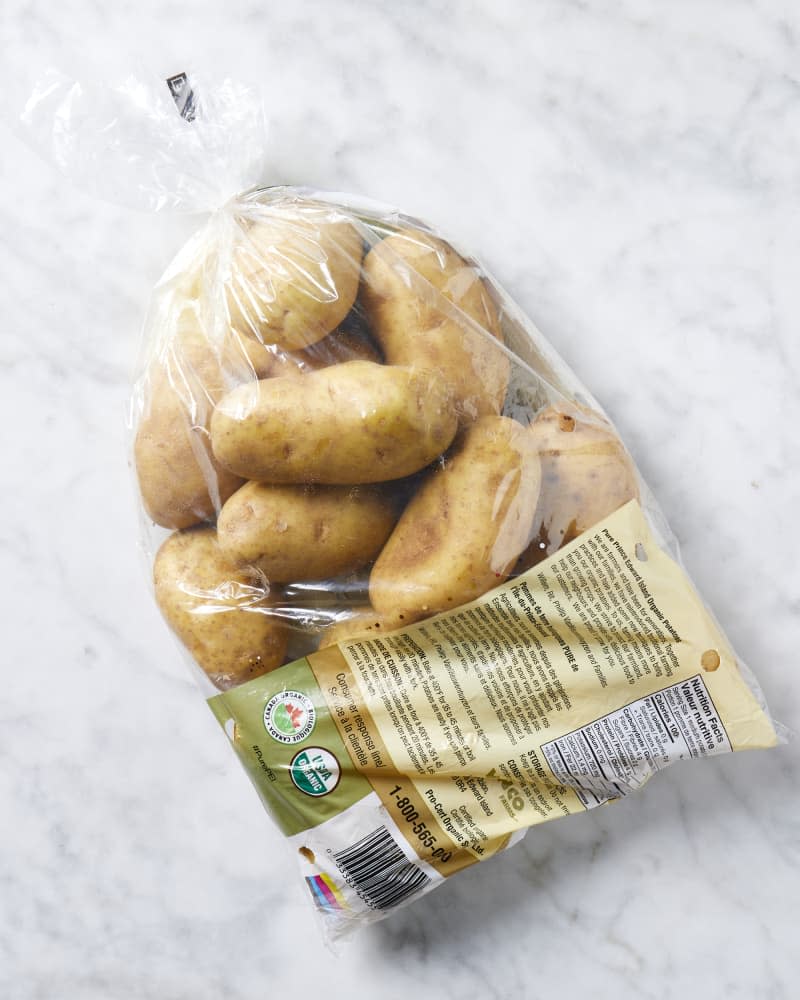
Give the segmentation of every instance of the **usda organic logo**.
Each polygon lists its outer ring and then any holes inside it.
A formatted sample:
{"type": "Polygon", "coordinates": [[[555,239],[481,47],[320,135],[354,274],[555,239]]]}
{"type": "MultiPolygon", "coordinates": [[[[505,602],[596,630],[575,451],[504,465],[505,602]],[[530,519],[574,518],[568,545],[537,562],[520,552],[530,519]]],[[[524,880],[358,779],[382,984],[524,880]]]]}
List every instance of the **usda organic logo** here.
{"type": "Polygon", "coordinates": [[[284,691],[274,696],[266,705],[263,718],[266,730],[273,739],[284,744],[296,744],[307,738],[315,727],[316,713],[313,702],[305,694],[295,691],[284,691]]]}
{"type": "Polygon", "coordinates": [[[340,770],[337,758],[326,749],[318,747],[308,747],[297,753],[290,763],[289,772],[292,782],[301,792],[314,797],[321,797],[333,791],[338,784],[340,777],[340,770]]]}

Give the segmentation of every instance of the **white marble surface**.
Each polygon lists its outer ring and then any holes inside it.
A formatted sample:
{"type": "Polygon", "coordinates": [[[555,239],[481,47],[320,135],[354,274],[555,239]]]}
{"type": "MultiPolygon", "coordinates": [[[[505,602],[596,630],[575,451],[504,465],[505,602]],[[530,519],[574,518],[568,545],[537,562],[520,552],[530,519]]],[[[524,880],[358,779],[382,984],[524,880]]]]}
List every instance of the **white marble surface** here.
{"type": "MultiPolygon", "coordinates": [[[[186,218],[140,214],[93,200],[66,183],[7,133],[0,162],[0,387],[4,480],[0,526],[4,680],[0,703],[0,996],[13,1000],[250,1000],[271,996],[519,998],[796,998],[800,833],[798,746],[676,766],[623,803],[538,828],[513,852],[462,874],[421,902],[362,934],[337,960],[318,946],[313,914],[282,846],[206,706],[193,689],[151,599],[135,545],[134,497],[125,462],[124,405],[148,290],[193,225],[186,218]]],[[[362,192],[428,218],[481,256],[612,413],[681,540],[685,562],[741,653],[757,672],[777,717],[798,729],[798,571],[800,301],[800,10],[788,0],[750,0],[422,3],[166,4],[143,0],[124,16],[83,0],[64,5],[8,0],[3,4],[4,99],[55,50],[80,62],[94,52],[123,62],[133,51],[166,72],[203,64],[257,81],[271,98],[273,179],[362,192]]]]}

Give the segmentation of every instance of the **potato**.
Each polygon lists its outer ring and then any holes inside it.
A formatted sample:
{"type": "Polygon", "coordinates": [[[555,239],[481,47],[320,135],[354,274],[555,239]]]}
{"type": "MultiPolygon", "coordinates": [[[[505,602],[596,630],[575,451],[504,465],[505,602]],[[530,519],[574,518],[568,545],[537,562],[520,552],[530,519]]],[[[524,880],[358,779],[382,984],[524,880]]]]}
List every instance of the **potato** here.
{"type": "Polygon", "coordinates": [[[462,433],[440,467],[429,476],[405,510],[373,568],[370,579],[370,602],[378,616],[393,626],[407,624],[470,601],[503,582],[529,539],[540,486],[540,465],[535,441],[527,428],[508,418],[486,415],[462,433]]]}
{"type": "Polygon", "coordinates": [[[337,621],[324,630],[321,635],[319,645],[320,650],[347,641],[388,631],[385,624],[372,608],[367,606],[355,608],[350,616],[337,621]]]}
{"type": "Polygon", "coordinates": [[[211,421],[212,446],[217,460],[237,476],[274,483],[364,484],[401,478],[427,465],[447,448],[455,434],[457,421],[448,391],[435,372],[418,369],[384,366],[364,361],[352,361],[297,377],[277,377],[239,387],[219,401],[211,421]]]}
{"type": "Polygon", "coordinates": [[[270,594],[249,576],[233,567],[221,554],[214,528],[206,527],[173,533],[160,547],[154,565],[155,598],[167,622],[218,689],[224,690],[257,677],[281,665],[287,644],[287,629],[269,611],[270,594]]]}
{"type": "Polygon", "coordinates": [[[509,360],[497,344],[502,338],[496,309],[475,267],[467,263],[444,241],[417,230],[407,230],[382,240],[365,257],[362,298],[365,313],[388,364],[415,365],[438,370],[451,388],[461,424],[466,424],[483,415],[499,413],[502,408],[510,373],[509,360]],[[458,309],[443,310],[443,298],[458,309]]]}
{"type": "Polygon", "coordinates": [[[598,413],[575,406],[546,408],[536,417],[529,431],[536,444],[542,467],[542,485],[533,525],[533,536],[516,569],[522,573],[547,557],[629,501],[639,496],[636,471],[622,443],[606,420],[598,413]]]}
{"type": "Polygon", "coordinates": [[[237,565],[253,565],[263,572],[270,581],[296,581],[323,580],[353,571],[369,563],[377,556],[395,524],[396,516],[392,503],[383,491],[372,487],[333,486],[270,485],[250,482],[237,491],[223,507],[218,523],[219,545],[225,556],[237,565]]]}
{"type": "Polygon", "coordinates": [[[322,339],[341,323],[352,307],[358,289],[363,248],[361,236],[351,223],[338,216],[332,209],[316,206],[272,211],[265,207],[258,221],[241,224],[230,251],[230,271],[224,283],[230,323],[234,330],[264,344],[275,345],[289,351],[301,349],[322,339]]]}
{"type": "Polygon", "coordinates": [[[211,451],[207,428],[214,402],[245,376],[240,364],[238,378],[223,368],[218,357],[201,332],[194,311],[188,308],[180,315],[175,335],[164,356],[151,365],[149,395],[137,430],[134,447],[135,466],[144,507],[152,520],[166,528],[185,528],[209,518],[241,484],[241,479],[217,463],[211,451]]]}

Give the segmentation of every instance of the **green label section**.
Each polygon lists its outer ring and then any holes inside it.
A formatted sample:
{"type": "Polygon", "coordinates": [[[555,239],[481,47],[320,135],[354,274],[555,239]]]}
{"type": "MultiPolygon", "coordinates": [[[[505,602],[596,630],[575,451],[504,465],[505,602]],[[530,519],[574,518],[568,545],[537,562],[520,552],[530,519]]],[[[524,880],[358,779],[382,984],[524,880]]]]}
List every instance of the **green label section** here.
{"type": "Polygon", "coordinates": [[[306,660],[302,659],[208,700],[220,725],[224,728],[268,811],[285,835],[290,836],[316,826],[351,806],[371,791],[371,786],[356,770],[331,718],[324,697],[306,660]]]}

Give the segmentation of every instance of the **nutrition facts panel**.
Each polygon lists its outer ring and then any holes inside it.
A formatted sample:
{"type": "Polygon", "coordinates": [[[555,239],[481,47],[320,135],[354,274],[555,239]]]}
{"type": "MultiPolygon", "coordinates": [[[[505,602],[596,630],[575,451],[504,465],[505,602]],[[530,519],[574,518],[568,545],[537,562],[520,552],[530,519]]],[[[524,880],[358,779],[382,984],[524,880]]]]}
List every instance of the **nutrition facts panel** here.
{"type": "Polygon", "coordinates": [[[555,778],[561,783],[573,788],[586,808],[590,808],[626,794],[641,786],[658,770],[679,759],[705,756],[732,750],[729,739],[701,676],[697,675],[635,701],[557,739],[542,745],[542,752],[555,778]]]}

